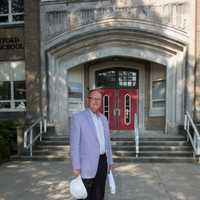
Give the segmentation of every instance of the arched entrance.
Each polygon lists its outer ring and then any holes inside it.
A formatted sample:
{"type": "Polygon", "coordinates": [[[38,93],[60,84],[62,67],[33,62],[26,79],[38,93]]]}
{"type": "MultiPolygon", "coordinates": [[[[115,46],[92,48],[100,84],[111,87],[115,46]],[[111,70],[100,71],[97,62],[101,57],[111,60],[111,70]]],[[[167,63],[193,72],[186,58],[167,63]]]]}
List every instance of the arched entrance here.
{"type": "Polygon", "coordinates": [[[96,71],[96,86],[99,90],[102,94],[102,99],[101,112],[105,114],[108,119],[110,128],[112,130],[130,130],[134,128],[134,115],[138,110],[137,106],[138,102],[138,71],[133,69],[121,68],[113,68],[111,69],[107,69],[96,71]]]}
{"type": "MultiPolygon", "coordinates": [[[[53,120],[59,129],[63,132],[67,132],[68,126],[68,93],[63,93],[67,87],[68,70],[76,66],[82,65],[83,66],[89,62],[114,57],[129,58],[153,62],[166,67],[166,83],[165,126],[165,131],[176,132],[177,127],[181,124],[183,124],[185,79],[184,72],[185,68],[186,50],[184,44],[159,36],[152,38],[151,34],[142,32],[133,33],[135,32],[132,30],[113,30],[115,29],[107,31],[91,32],[91,33],[78,38],[72,38],[68,40],[64,40],[60,39],[61,43],[54,44],[47,50],[49,82],[49,94],[48,113],[50,120],[53,120]]],[[[143,86],[143,90],[139,91],[139,101],[141,101],[141,105],[137,105],[134,107],[138,107],[140,126],[141,131],[145,130],[144,119],[144,105],[145,97],[144,93],[145,87],[143,86]]],[[[129,101],[129,96],[125,96],[126,92],[118,91],[118,96],[123,93],[124,102],[129,101]]],[[[119,103],[113,110],[113,116],[119,112],[119,103]]],[[[129,110],[122,115],[127,117],[123,117],[123,120],[129,120],[129,110]]],[[[113,125],[113,128],[127,128],[120,125],[123,127],[113,125]]],[[[144,82],[139,80],[139,88],[144,82]]],[[[123,105],[120,114],[126,109],[123,105]]],[[[138,96],[138,92],[130,95],[138,96]]],[[[117,102],[121,98],[119,98],[114,100],[117,102]]],[[[143,71],[144,74],[149,72],[143,71]]],[[[120,121],[119,118],[115,121],[120,121]]],[[[129,105],[127,102],[127,109],[129,105]]],[[[139,77],[141,74],[139,71],[139,77]]],[[[145,78],[143,74],[143,79],[145,78]]]]}

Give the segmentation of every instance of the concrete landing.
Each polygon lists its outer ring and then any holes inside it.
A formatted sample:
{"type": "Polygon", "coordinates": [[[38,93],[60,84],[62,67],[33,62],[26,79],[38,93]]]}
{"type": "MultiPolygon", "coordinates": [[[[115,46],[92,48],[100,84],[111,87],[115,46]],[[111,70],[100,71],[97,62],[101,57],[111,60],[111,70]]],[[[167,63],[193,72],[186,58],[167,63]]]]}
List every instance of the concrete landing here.
{"type": "MultiPolygon", "coordinates": [[[[132,199],[141,200],[199,200],[200,198],[199,188],[200,182],[200,166],[196,164],[149,164],[115,164],[114,174],[117,187],[117,195],[111,195],[107,186],[106,191],[105,200],[134,200],[132,199]]],[[[15,161],[2,164],[0,167],[0,200],[73,200],[69,192],[69,181],[73,178],[71,175],[71,168],[69,162],[48,162],[15,161]]]]}

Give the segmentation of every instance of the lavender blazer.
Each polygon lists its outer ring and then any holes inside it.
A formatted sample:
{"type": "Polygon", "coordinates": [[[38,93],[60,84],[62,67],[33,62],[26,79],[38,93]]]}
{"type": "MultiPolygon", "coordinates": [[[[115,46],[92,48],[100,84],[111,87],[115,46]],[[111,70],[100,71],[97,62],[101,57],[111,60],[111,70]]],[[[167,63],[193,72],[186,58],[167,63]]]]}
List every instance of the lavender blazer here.
{"type": "MultiPolygon", "coordinates": [[[[97,170],[99,157],[100,147],[94,123],[91,114],[88,109],[84,111],[80,112],[72,115],[71,121],[70,134],[70,151],[72,166],[73,169],[80,169],[82,178],[91,178],[95,177],[97,170]]],[[[104,129],[105,142],[106,148],[107,161],[108,165],[112,164],[113,162],[112,157],[112,153],[110,139],[110,135],[108,123],[107,118],[102,114],[100,114],[100,118],[101,118],[104,129]]]]}

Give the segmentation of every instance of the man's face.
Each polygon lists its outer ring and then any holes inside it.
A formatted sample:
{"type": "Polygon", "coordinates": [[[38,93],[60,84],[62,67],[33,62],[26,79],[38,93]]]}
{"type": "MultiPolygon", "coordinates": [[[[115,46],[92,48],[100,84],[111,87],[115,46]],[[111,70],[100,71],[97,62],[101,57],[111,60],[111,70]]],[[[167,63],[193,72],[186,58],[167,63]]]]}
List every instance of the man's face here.
{"type": "Polygon", "coordinates": [[[98,111],[101,106],[101,93],[97,91],[93,91],[88,97],[87,100],[87,104],[89,108],[90,108],[92,112],[98,112],[98,111]]]}

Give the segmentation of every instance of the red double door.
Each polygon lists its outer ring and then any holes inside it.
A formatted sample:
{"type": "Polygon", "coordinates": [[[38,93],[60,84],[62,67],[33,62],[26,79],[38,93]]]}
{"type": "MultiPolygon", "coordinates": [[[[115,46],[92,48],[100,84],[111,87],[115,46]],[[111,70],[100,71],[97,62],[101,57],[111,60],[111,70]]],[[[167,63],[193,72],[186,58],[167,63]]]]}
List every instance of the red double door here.
{"type": "Polygon", "coordinates": [[[136,89],[99,89],[102,94],[102,103],[100,111],[106,115],[108,119],[110,128],[112,130],[132,130],[134,127],[134,115],[136,111],[137,113],[137,108],[138,90],[136,89]]]}

